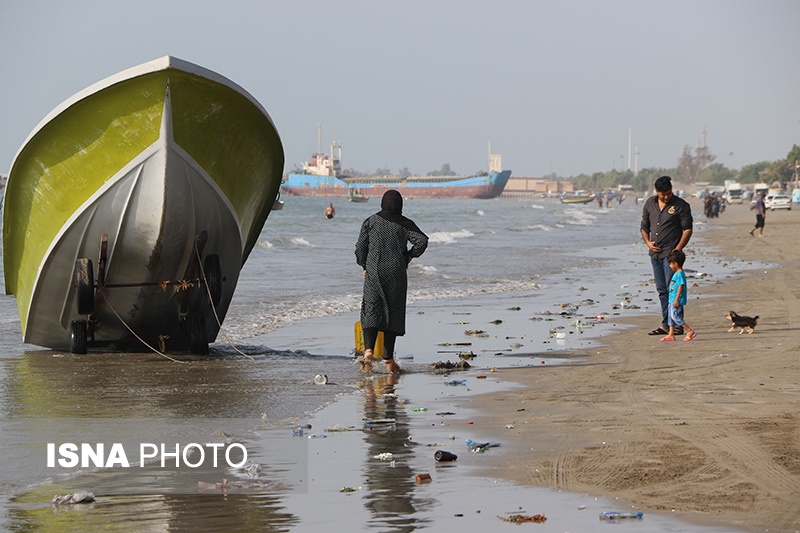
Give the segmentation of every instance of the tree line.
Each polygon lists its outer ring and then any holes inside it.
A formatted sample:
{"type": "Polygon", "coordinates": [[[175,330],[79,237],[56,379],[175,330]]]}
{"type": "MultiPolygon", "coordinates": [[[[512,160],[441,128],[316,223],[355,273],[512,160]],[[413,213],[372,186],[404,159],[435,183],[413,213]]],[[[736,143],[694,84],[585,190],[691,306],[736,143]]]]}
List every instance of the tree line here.
{"type": "MultiPolygon", "coordinates": [[[[790,183],[794,178],[797,165],[800,161],[800,146],[795,144],[784,159],[776,161],[764,161],[747,165],[738,171],[728,168],[724,164],[716,162],[716,157],[709,150],[707,146],[698,146],[694,151],[687,145],[677,161],[677,166],[672,168],[643,168],[635,175],[631,170],[623,171],[614,170],[603,172],[597,172],[590,175],[584,174],[567,178],[578,189],[596,189],[615,188],[619,185],[630,185],[639,191],[649,190],[654,180],[663,175],[668,175],[683,183],[708,183],[712,185],[724,185],[725,180],[735,180],[741,183],[790,183]]],[[[557,176],[551,175],[546,177],[559,179],[557,176]]]]}

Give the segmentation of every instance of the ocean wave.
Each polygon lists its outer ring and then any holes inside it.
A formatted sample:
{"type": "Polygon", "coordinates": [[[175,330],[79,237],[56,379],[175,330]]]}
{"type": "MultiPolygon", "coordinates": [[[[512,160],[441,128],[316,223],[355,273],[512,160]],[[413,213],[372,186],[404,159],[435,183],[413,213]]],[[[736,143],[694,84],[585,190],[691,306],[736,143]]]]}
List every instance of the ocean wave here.
{"type": "Polygon", "coordinates": [[[276,240],[277,244],[278,243],[285,246],[296,247],[314,247],[314,245],[304,238],[300,237],[281,237],[276,240]]]}
{"type": "Polygon", "coordinates": [[[257,240],[255,246],[258,248],[265,250],[271,250],[275,247],[274,246],[271,242],[267,241],[257,240]]]}
{"type": "MultiPolygon", "coordinates": [[[[362,293],[337,295],[304,295],[302,302],[295,299],[280,301],[252,303],[245,305],[232,305],[230,309],[217,342],[226,342],[241,343],[247,339],[263,335],[303,320],[331,316],[358,311],[361,305],[362,293]]],[[[540,283],[530,280],[491,279],[493,280],[475,280],[471,283],[460,282],[454,287],[432,289],[428,287],[408,291],[407,303],[436,300],[461,298],[473,296],[537,290],[541,288],[540,283]]]]}
{"type": "Polygon", "coordinates": [[[452,244],[458,242],[459,239],[474,237],[474,234],[468,230],[462,229],[462,230],[450,232],[441,232],[439,231],[428,234],[429,242],[441,244],[452,244]]]}
{"type": "Polygon", "coordinates": [[[570,217],[563,221],[565,223],[569,225],[576,225],[585,226],[592,225],[597,219],[596,215],[586,211],[586,210],[575,208],[568,208],[563,212],[570,217]]]}
{"type": "Polygon", "coordinates": [[[485,212],[484,211],[479,209],[479,210],[476,211],[476,214],[480,216],[485,216],[485,212]]]}
{"type": "Polygon", "coordinates": [[[426,265],[412,262],[409,266],[409,271],[416,273],[420,273],[421,275],[430,274],[437,272],[437,268],[431,265],[426,265]]]}

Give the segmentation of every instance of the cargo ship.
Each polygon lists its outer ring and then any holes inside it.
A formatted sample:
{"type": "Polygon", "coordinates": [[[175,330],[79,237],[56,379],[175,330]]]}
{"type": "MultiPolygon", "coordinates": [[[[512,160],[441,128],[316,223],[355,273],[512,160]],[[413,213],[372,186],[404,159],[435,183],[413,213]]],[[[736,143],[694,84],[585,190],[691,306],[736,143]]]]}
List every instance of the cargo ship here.
{"type": "Polygon", "coordinates": [[[491,153],[491,144],[489,150],[489,172],[481,173],[469,176],[458,175],[448,176],[348,176],[343,174],[341,168],[341,144],[335,141],[331,145],[330,156],[319,151],[311,156],[310,161],[303,163],[302,168],[288,174],[281,185],[282,190],[289,195],[332,197],[352,197],[352,189],[357,189],[362,197],[381,197],[387,190],[396,189],[406,198],[475,198],[486,199],[498,197],[503,192],[512,171],[502,169],[502,159],[500,155],[491,153]]]}

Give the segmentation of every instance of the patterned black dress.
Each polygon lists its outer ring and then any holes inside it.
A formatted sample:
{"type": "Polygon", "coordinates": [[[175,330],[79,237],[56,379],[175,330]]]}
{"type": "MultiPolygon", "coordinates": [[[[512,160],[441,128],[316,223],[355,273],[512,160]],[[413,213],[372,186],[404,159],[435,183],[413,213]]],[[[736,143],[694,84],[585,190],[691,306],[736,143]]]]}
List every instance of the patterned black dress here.
{"type": "Polygon", "coordinates": [[[364,283],[360,320],[363,328],[376,328],[380,331],[391,332],[401,337],[405,332],[406,297],[407,293],[407,270],[408,258],[415,258],[421,256],[427,247],[428,239],[412,222],[401,224],[374,214],[363,222],[355,251],[356,261],[366,272],[364,283]],[[406,245],[411,242],[411,249],[406,245]]]}

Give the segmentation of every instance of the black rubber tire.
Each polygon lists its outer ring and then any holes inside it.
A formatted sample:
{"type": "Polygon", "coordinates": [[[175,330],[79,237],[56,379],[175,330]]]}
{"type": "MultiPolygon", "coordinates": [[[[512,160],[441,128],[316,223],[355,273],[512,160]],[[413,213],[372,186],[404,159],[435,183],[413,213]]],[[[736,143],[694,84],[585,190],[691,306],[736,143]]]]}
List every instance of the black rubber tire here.
{"type": "Polygon", "coordinates": [[[219,256],[216,254],[210,254],[204,259],[203,267],[205,278],[211,297],[212,302],[215,307],[218,306],[221,300],[222,292],[222,279],[221,264],[219,256]]]}
{"type": "Polygon", "coordinates": [[[208,338],[204,316],[202,312],[196,312],[194,313],[190,313],[188,318],[189,326],[190,348],[190,353],[197,355],[209,355],[209,347],[208,338]]]}
{"type": "Polygon", "coordinates": [[[92,261],[87,258],[80,258],[76,260],[75,269],[75,281],[77,308],[80,315],[88,315],[94,312],[95,300],[94,275],[92,261]]]}
{"type": "Polygon", "coordinates": [[[83,320],[74,320],[71,324],[71,335],[70,352],[73,354],[87,354],[87,332],[88,328],[87,321],[83,320]]]}

